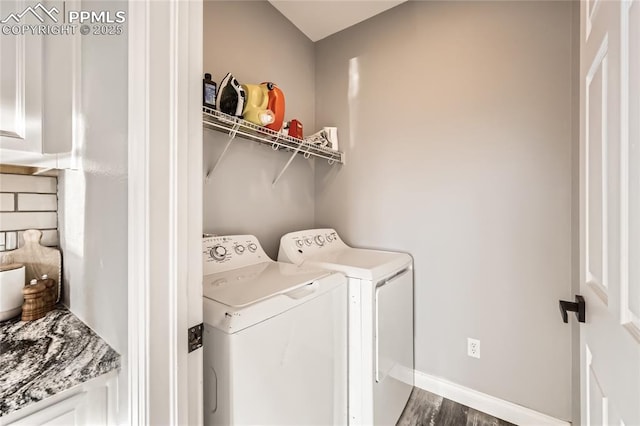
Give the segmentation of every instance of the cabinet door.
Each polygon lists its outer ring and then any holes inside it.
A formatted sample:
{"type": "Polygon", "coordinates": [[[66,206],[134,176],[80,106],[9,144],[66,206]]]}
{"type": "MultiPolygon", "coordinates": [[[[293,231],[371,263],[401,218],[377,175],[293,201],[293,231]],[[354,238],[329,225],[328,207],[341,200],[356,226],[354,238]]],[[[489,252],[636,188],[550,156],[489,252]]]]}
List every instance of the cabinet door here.
{"type": "Polygon", "coordinates": [[[11,424],[11,426],[28,425],[63,425],[68,426],[84,424],[84,414],[86,410],[87,398],[87,392],[82,392],[66,399],[51,406],[38,411],[11,424]]]}
{"type": "Polygon", "coordinates": [[[109,403],[115,403],[109,399],[113,397],[108,394],[108,386],[103,385],[76,394],[25,416],[14,422],[8,424],[12,426],[27,425],[39,425],[58,426],[105,425],[113,423],[114,413],[109,414],[109,403]]]}
{"type": "MultiPolygon", "coordinates": [[[[42,36],[2,34],[0,38],[0,107],[0,149],[5,149],[38,153],[42,153],[43,146],[42,133],[42,36]]],[[[0,19],[5,19],[12,13],[20,13],[26,7],[25,2],[13,0],[1,0],[0,5],[0,19]]],[[[4,26],[9,27],[18,24],[10,20],[4,26]]],[[[4,161],[3,157],[0,162],[4,161]]]]}

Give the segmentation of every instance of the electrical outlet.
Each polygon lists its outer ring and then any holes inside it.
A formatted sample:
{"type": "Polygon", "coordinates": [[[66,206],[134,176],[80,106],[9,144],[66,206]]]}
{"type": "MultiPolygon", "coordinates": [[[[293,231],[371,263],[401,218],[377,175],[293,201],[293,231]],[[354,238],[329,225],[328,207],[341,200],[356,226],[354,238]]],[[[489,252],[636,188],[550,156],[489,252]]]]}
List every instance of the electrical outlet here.
{"type": "Polygon", "coordinates": [[[468,356],[480,359],[480,341],[476,339],[468,338],[467,352],[468,356]]]}

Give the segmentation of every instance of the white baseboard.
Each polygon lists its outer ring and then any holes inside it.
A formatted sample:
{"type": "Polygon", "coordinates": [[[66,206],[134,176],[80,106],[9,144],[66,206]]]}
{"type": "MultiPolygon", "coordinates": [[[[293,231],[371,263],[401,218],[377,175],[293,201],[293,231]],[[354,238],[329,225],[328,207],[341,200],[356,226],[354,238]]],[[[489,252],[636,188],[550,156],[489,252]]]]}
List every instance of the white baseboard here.
{"type": "Polygon", "coordinates": [[[483,393],[462,386],[437,377],[426,374],[419,371],[415,371],[415,386],[448,399],[520,426],[569,426],[569,423],[516,404],[483,393]]]}

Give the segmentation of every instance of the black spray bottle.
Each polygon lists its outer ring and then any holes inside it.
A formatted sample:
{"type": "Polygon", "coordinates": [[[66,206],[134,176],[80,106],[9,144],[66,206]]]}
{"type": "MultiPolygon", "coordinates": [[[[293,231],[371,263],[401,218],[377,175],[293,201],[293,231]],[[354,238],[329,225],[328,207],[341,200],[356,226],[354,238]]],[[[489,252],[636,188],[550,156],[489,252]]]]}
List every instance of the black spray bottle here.
{"type": "Polygon", "coordinates": [[[211,80],[211,74],[205,73],[203,81],[203,105],[208,108],[214,109],[216,108],[215,103],[216,102],[217,86],[215,82],[211,80]]]}

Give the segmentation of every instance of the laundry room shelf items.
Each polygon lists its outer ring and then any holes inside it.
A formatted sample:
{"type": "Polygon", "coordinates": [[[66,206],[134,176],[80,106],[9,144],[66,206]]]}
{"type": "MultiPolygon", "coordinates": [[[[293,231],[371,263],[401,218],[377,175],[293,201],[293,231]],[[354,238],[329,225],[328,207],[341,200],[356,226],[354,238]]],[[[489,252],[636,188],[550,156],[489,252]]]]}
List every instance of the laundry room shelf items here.
{"type": "Polygon", "coordinates": [[[273,181],[273,186],[277,183],[297,154],[302,155],[306,158],[315,157],[328,160],[329,164],[344,164],[344,156],[342,152],[319,146],[272,130],[203,106],[203,127],[229,134],[230,138],[221,154],[205,176],[208,179],[222,159],[236,136],[252,141],[268,145],[274,150],[280,150],[292,152],[291,156],[279,174],[273,181]]]}

